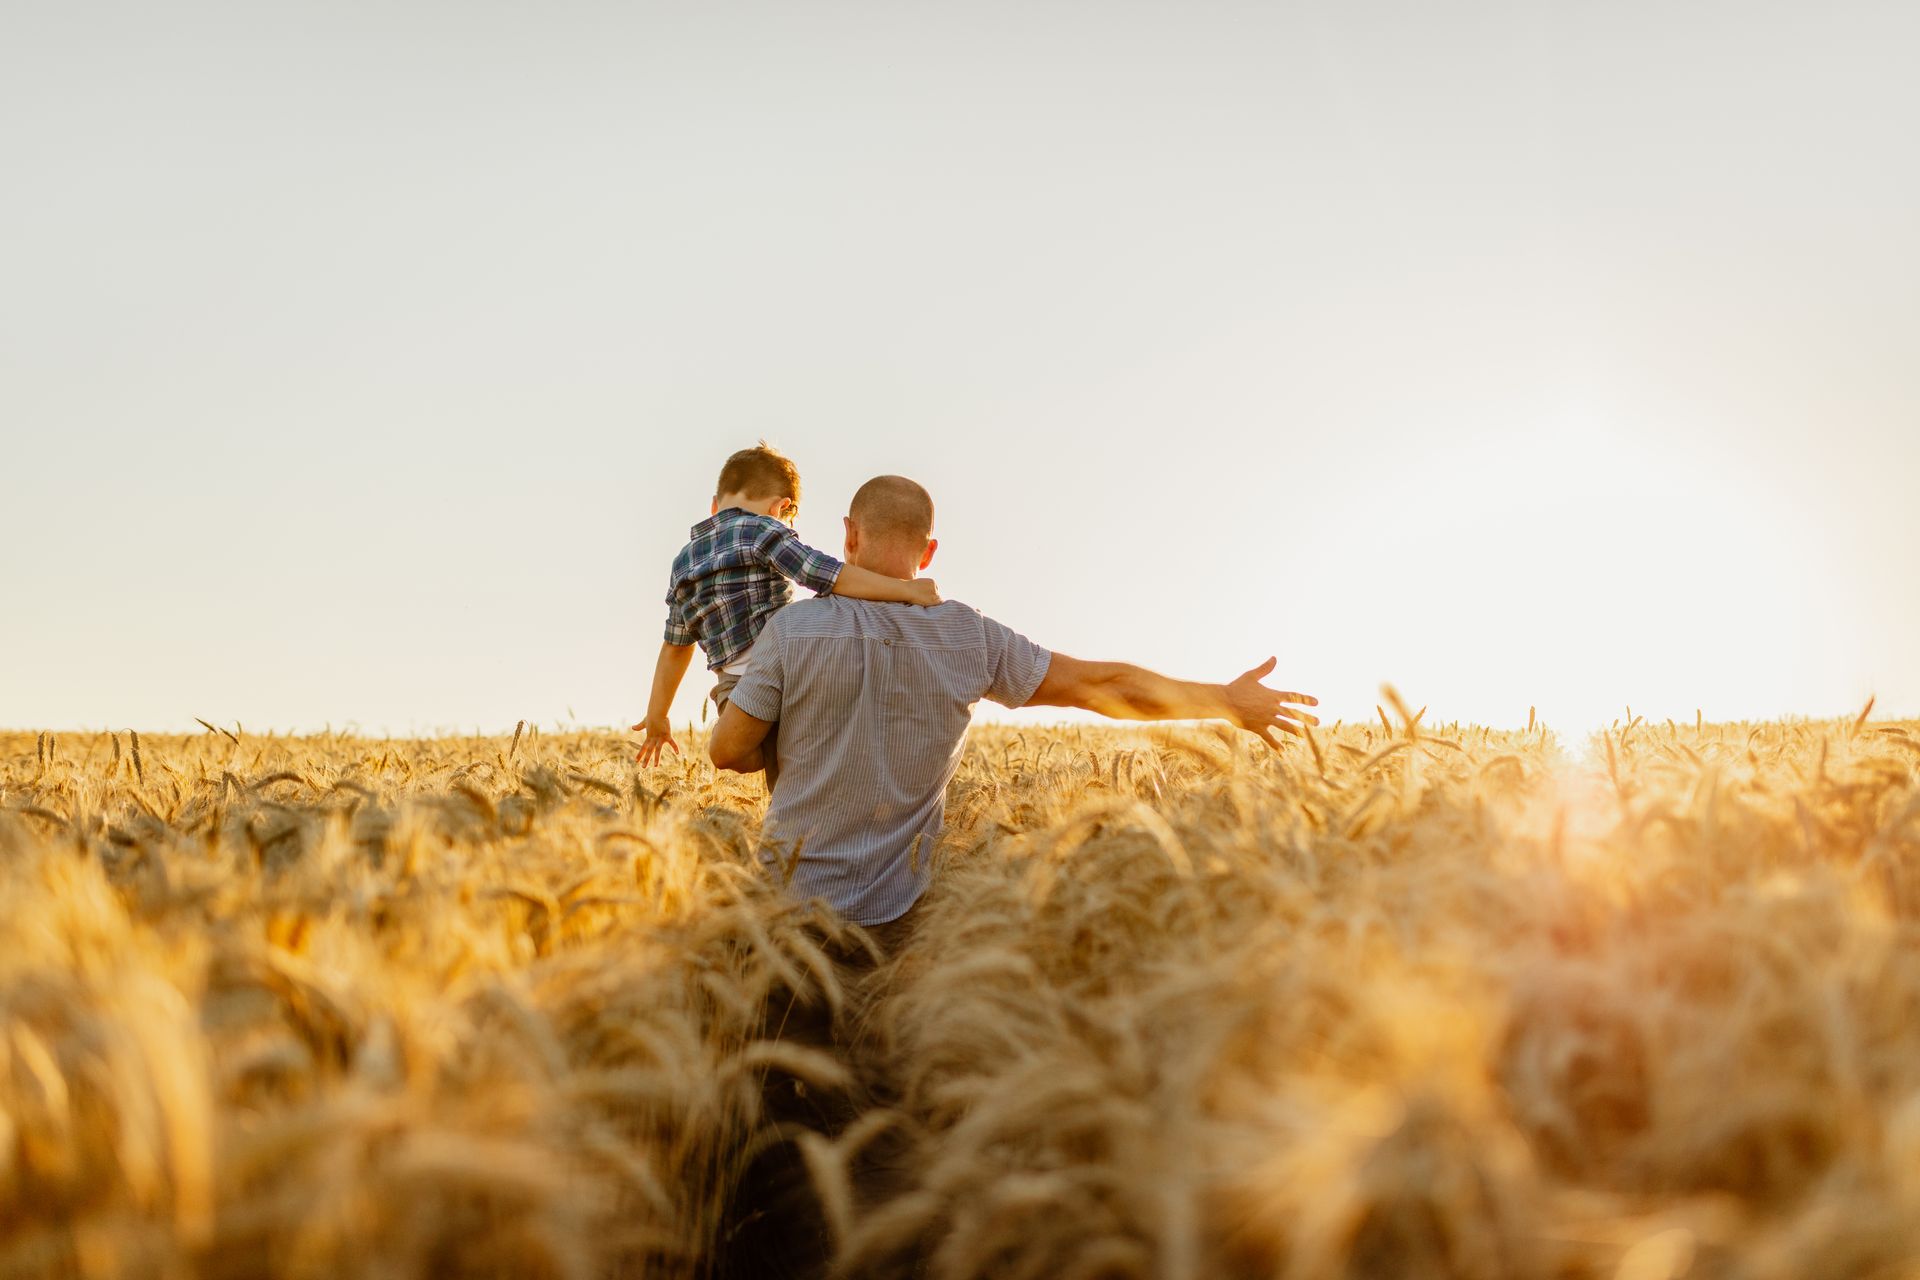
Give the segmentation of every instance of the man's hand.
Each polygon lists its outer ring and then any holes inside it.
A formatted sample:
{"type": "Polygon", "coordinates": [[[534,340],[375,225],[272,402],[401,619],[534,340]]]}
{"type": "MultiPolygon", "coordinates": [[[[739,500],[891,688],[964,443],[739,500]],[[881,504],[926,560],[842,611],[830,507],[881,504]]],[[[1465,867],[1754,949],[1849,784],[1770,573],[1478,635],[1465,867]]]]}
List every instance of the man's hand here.
{"type": "Polygon", "coordinates": [[[1273,691],[1259,682],[1275,669],[1276,659],[1272,656],[1262,664],[1246,672],[1224,687],[1229,720],[1258,736],[1275,749],[1280,745],[1271,733],[1275,729],[1300,737],[1302,733],[1301,724],[1318,725],[1318,718],[1307,712],[1294,709],[1287,704],[1317,706],[1317,698],[1302,693],[1273,691]]]}
{"type": "Polygon", "coordinates": [[[632,726],[635,731],[644,731],[646,735],[636,755],[636,760],[650,767],[658,762],[665,748],[671,747],[676,755],[680,754],[680,749],[672,737],[669,724],[664,717],[652,718],[632,726]]]}

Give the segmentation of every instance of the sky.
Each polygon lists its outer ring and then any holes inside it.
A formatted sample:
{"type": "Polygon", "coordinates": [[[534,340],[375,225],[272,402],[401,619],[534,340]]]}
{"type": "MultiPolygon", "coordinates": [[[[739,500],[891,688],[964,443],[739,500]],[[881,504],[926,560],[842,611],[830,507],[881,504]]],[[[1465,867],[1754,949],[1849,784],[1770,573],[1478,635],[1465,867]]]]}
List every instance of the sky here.
{"type": "MultiPolygon", "coordinates": [[[[764,436],[802,468],[802,537],[836,552],[847,498],[870,474],[910,474],[935,495],[940,588],[1055,649],[1213,681],[1277,655],[1276,684],[1317,694],[1328,719],[1368,716],[1389,680],[1431,719],[1584,728],[1624,714],[1720,718],[1920,710],[1920,76],[1920,6],[1904,3],[808,3],[9,3],[0,12],[0,599],[0,726],[195,730],[193,716],[255,730],[510,731],[514,722],[626,726],[645,710],[670,560],[706,507],[725,455],[764,436]]],[[[693,719],[709,681],[695,668],[674,710],[693,719]]]]}

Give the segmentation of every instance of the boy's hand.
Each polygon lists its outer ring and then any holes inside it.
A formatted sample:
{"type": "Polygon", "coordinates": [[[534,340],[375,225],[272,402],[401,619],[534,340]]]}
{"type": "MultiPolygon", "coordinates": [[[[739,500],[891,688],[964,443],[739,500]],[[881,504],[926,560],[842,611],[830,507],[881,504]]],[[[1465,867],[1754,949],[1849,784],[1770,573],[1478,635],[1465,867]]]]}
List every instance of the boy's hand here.
{"type": "Polygon", "coordinates": [[[671,747],[676,755],[680,754],[680,749],[672,737],[669,725],[664,718],[652,719],[633,725],[632,729],[637,731],[644,730],[646,735],[636,755],[636,760],[645,765],[652,766],[658,762],[665,747],[671,747]]]}
{"type": "Polygon", "coordinates": [[[908,603],[918,606],[930,607],[943,603],[935,581],[928,578],[917,578],[909,581],[907,588],[909,598],[908,603]]]}

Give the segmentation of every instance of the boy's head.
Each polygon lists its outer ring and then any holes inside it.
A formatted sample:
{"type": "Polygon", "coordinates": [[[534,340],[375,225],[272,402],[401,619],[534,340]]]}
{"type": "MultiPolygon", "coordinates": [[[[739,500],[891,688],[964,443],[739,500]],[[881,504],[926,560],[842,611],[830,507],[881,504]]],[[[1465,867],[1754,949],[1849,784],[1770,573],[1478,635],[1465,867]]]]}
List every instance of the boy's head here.
{"type": "Polygon", "coordinates": [[[728,458],[719,475],[711,510],[714,514],[724,508],[736,507],[778,519],[791,520],[797,512],[800,496],[800,481],[797,468],[790,459],[762,441],[754,447],[736,452],[728,458]]]}

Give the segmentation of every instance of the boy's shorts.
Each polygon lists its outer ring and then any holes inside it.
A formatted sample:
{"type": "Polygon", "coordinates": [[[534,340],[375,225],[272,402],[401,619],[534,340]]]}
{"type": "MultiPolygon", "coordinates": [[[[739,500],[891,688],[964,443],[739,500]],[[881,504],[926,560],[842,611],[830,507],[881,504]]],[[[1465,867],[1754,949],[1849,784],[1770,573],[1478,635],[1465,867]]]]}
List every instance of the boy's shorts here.
{"type": "Polygon", "coordinates": [[[715,705],[715,712],[723,711],[730,700],[731,691],[739,682],[742,677],[742,673],[721,670],[716,672],[716,683],[710,695],[715,705]]]}
{"type": "Polygon", "coordinates": [[[714,669],[716,684],[710,696],[715,705],[716,713],[723,711],[728,704],[732,691],[749,669],[753,649],[750,645],[746,651],[737,655],[723,667],[714,669]]]}

